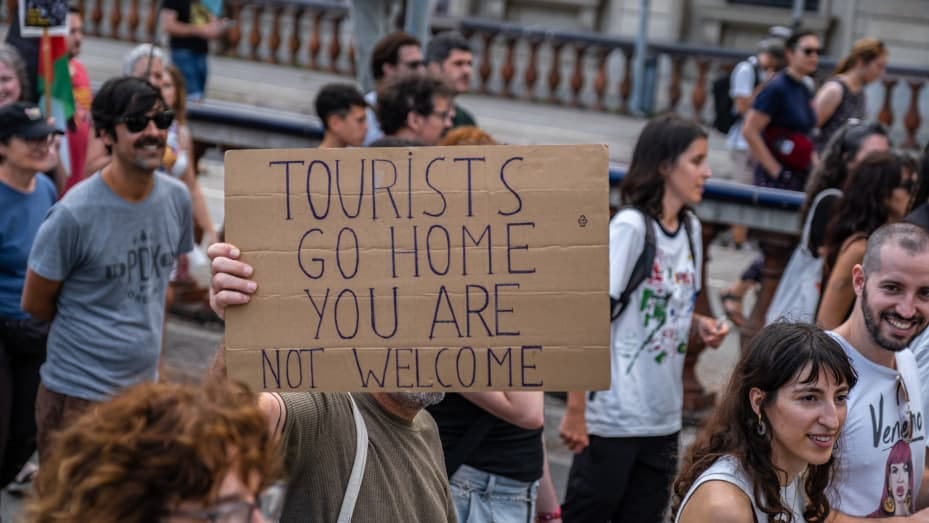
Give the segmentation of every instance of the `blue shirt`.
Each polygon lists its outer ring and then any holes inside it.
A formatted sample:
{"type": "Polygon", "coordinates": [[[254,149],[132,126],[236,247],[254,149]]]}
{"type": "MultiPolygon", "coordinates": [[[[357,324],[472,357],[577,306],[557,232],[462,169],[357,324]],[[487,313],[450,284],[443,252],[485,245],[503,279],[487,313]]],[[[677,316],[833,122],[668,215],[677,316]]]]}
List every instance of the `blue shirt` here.
{"type": "Polygon", "coordinates": [[[29,268],[41,277],[62,283],[56,302],[57,310],[50,327],[46,361],[40,369],[42,383],[51,391],[93,401],[101,401],[120,389],[157,378],[158,359],[161,351],[166,289],[177,254],[192,250],[193,227],[190,196],[182,182],[156,172],[152,190],[144,201],[132,203],[116,195],[98,174],[75,186],[53,207],[38,233],[28,261],[29,268]]]}
{"type": "Polygon", "coordinates": [[[38,230],[48,211],[55,202],[56,192],[53,183],[45,176],[40,173],[35,176],[35,188],[30,192],[22,192],[0,181],[0,317],[11,319],[28,319],[29,315],[22,310],[20,305],[25,278],[28,257],[38,230]]]}
{"type": "Polygon", "coordinates": [[[757,95],[752,105],[753,109],[766,114],[770,117],[769,126],[779,127],[809,135],[816,125],[816,118],[812,103],[813,93],[806,84],[781,71],[765,85],[757,95]]]}

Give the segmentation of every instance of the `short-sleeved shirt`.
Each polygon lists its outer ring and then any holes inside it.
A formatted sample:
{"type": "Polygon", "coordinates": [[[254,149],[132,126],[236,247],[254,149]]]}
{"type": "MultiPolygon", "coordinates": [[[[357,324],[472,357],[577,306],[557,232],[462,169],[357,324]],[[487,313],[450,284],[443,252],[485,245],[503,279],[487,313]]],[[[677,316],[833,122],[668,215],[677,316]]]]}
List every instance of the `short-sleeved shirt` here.
{"type": "MultiPolygon", "coordinates": [[[[440,440],[436,424],[427,411],[420,411],[411,422],[388,413],[370,394],[352,394],[368,432],[367,459],[355,508],[351,522],[393,522],[454,523],[457,518],[450,495],[440,440]]],[[[324,522],[336,521],[356,456],[356,433],[351,403],[347,393],[302,393],[281,393],[287,414],[282,443],[288,477],[288,491],[281,520],[283,523],[324,522]]]]}
{"type": "MultiPolygon", "coordinates": [[[[699,219],[688,213],[684,219],[691,219],[692,237],[688,240],[686,227],[681,222],[676,231],[666,231],[656,219],[648,225],[654,228],[656,251],[651,273],[631,295],[628,305],[619,317],[611,323],[611,361],[612,377],[610,390],[596,392],[586,405],[586,421],[589,433],[602,437],[646,437],[670,435],[680,430],[683,392],[682,373],[696,296],[700,288],[702,257],[699,219]]],[[[616,214],[610,222],[609,251],[610,281],[609,294],[616,299],[621,295],[629,280],[634,266],[644,248],[646,223],[642,213],[628,208],[616,214]]]]}
{"type": "Polygon", "coordinates": [[[813,94],[805,82],[797,80],[782,71],[769,81],[756,96],[752,106],[756,110],[770,116],[769,126],[774,126],[810,135],[816,124],[816,117],[812,104],[813,94]]]}
{"type": "MultiPolygon", "coordinates": [[[[186,24],[195,25],[204,25],[209,22],[210,16],[210,12],[204,5],[199,2],[191,0],[163,0],[163,9],[168,9],[176,12],[178,21],[186,24]]],[[[171,36],[169,43],[171,49],[187,49],[199,54],[207,54],[209,50],[209,44],[207,40],[202,38],[193,36],[187,37],[175,37],[171,36]]]]}
{"type": "Polygon", "coordinates": [[[191,251],[193,228],[190,196],[181,182],[156,173],[150,194],[138,203],[129,202],[115,194],[98,173],[72,188],[49,212],[36,237],[28,262],[29,269],[45,279],[62,282],[56,303],[57,311],[50,327],[47,359],[40,372],[43,384],[52,391],[93,401],[101,401],[122,388],[157,378],[157,363],[161,351],[166,289],[177,254],[191,251]]]}
{"type": "MultiPolygon", "coordinates": [[[[733,100],[738,97],[741,98],[749,98],[753,96],[755,87],[759,82],[759,73],[756,57],[750,57],[735,66],[730,76],[730,88],[729,95],[733,100]]],[[[740,151],[744,151],[749,148],[742,133],[743,121],[744,119],[741,114],[732,125],[727,135],[727,148],[731,150],[740,151]]]]}
{"type": "Polygon", "coordinates": [[[35,188],[30,192],[22,192],[0,181],[0,317],[11,319],[26,319],[30,316],[20,308],[21,298],[25,279],[28,257],[38,230],[46,215],[56,200],[56,193],[52,182],[43,174],[35,174],[35,188]]]}
{"type": "Polygon", "coordinates": [[[844,349],[858,375],[858,383],[850,393],[847,408],[848,414],[838,442],[836,480],[831,483],[830,499],[837,510],[854,517],[882,517],[894,515],[897,510],[907,515],[914,512],[925,465],[926,443],[925,413],[917,361],[909,348],[895,353],[895,369],[880,365],[866,358],[844,338],[834,332],[828,332],[844,349]]]}

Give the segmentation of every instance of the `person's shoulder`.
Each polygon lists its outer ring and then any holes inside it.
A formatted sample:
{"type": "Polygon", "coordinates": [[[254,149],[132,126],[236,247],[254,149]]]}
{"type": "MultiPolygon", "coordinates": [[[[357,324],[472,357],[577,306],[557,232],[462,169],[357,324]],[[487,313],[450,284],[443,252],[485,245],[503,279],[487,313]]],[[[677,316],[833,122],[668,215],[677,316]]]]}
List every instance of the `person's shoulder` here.
{"type": "Polygon", "coordinates": [[[743,523],[754,519],[752,503],[747,493],[733,483],[720,479],[711,479],[699,485],[681,509],[678,521],[681,523],[711,521],[715,523],[743,523]]]}
{"type": "Polygon", "coordinates": [[[43,196],[52,198],[53,203],[57,197],[57,191],[55,185],[48,176],[40,173],[36,175],[36,190],[41,192],[43,196]]]}
{"type": "Polygon", "coordinates": [[[645,212],[635,207],[628,206],[626,207],[622,207],[611,220],[611,224],[614,224],[626,227],[631,227],[640,231],[644,231],[646,223],[648,223],[648,218],[645,212]]]}
{"type": "Polygon", "coordinates": [[[156,171],[154,175],[156,178],[156,183],[160,190],[170,198],[177,201],[190,201],[190,195],[187,187],[184,182],[160,171],[156,171]]]}
{"type": "Polygon", "coordinates": [[[917,225],[925,229],[929,230],[929,203],[923,203],[904,218],[904,221],[910,223],[917,225]]]}

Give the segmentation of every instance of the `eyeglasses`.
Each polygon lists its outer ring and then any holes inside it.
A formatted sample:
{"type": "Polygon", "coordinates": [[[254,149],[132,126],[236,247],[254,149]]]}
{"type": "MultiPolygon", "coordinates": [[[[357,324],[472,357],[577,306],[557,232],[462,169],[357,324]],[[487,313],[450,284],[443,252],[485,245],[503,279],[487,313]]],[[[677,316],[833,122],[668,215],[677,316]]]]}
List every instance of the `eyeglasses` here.
{"type": "Polygon", "coordinates": [[[179,510],[168,513],[164,517],[177,517],[203,520],[213,523],[250,523],[256,510],[260,512],[263,518],[270,523],[276,523],[280,520],[283,509],[286,486],[283,482],[276,482],[258,494],[256,503],[245,501],[226,501],[198,510],[179,510]]]}
{"type": "Polygon", "coordinates": [[[148,125],[150,121],[154,122],[156,127],[161,130],[169,128],[174,119],[174,112],[169,110],[156,113],[150,116],[143,114],[128,115],[119,117],[113,121],[116,123],[124,123],[129,131],[133,133],[137,133],[143,131],[148,125]]]}
{"type": "Polygon", "coordinates": [[[434,115],[439,117],[442,122],[444,122],[452,118],[454,108],[455,107],[451,106],[444,111],[440,112],[434,110],[430,115],[434,115]]]}
{"type": "Polygon", "coordinates": [[[804,53],[804,55],[808,56],[817,55],[821,55],[823,50],[821,48],[807,47],[802,47],[804,48],[800,48],[800,51],[804,53]]]}
{"type": "Polygon", "coordinates": [[[906,384],[901,374],[897,374],[896,378],[897,384],[897,403],[901,422],[900,435],[908,443],[912,442],[914,424],[914,417],[910,405],[910,399],[906,384]]]}

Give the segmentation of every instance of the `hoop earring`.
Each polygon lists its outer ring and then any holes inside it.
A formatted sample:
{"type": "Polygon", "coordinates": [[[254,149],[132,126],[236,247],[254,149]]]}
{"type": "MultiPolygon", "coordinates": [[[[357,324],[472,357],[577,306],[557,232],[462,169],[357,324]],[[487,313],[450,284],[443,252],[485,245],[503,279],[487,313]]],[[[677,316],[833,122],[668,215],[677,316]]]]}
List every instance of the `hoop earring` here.
{"type": "Polygon", "coordinates": [[[758,415],[758,419],[756,427],[756,432],[759,436],[764,437],[767,431],[766,426],[764,422],[760,413],[758,415]]]}

